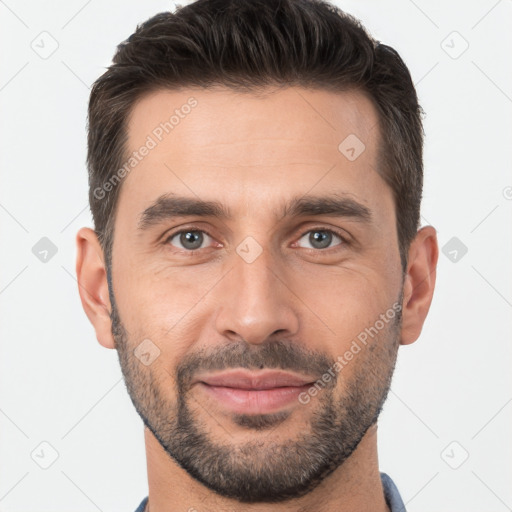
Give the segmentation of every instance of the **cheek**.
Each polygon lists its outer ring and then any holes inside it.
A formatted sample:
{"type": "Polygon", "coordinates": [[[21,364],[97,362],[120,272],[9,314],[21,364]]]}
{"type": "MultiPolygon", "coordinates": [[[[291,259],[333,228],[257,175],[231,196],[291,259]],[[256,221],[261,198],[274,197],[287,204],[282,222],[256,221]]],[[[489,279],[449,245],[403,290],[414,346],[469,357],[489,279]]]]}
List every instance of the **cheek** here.
{"type": "Polygon", "coordinates": [[[204,315],[205,310],[211,302],[213,296],[211,292],[219,278],[218,270],[195,267],[172,267],[168,265],[151,264],[129,269],[120,264],[114,285],[116,300],[122,321],[132,335],[142,339],[147,338],[154,340],[162,351],[171,347],[176,354],[185,353],[192,343],[199,338],[199,332],[205,320],[198,322],[198,315],[204,315]],[[168,343],[172,339],[172,346],[168,343]]]}
{"type": "Polygon", "coordinates": [[[328,269],[324,268],[310,275],[302,274],[300,279],[294,283],[293,290],[304,302],[309,310],[307,317],[313,321],[305,329],[313,328],[317,333],[319,328],[324,331],[326,335],[333,339],[333,347],[338,351],[344,351],[346,346],[362,331],[376,322],[381,314],[386,312],[397,298],[396,278],[376,267],[354,265],[328,269]]]}

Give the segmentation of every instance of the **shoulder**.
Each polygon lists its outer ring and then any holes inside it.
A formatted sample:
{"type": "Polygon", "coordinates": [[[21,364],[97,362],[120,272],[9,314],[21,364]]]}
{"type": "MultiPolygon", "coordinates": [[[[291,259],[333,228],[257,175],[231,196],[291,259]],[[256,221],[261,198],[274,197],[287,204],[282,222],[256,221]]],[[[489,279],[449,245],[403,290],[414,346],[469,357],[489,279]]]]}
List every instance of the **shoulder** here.
{"type": "Polygon", "coordinates": [[[406,509],[397,487],[391,478],[385,473],[381,472],[380,474],[384,492],[385,498],[388,506],[392,512],[406,512],[406,509]]]}
{"type": "Polygon", "coordinates": [[[144,512],[144,510],[146,506],[148,499],[148,497],[145,497],[142,501],[138,507],[135,511],[136,512],[144,512]]]}

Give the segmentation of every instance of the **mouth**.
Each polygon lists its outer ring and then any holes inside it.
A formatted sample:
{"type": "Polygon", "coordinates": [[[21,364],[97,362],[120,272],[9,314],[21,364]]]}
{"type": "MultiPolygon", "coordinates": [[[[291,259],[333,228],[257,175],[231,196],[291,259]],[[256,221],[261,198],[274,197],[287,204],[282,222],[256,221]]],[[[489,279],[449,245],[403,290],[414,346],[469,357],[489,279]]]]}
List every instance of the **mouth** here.
{"type": "Polygon", "coordinates": [[[223,407],[238,414],[268,414],[277,411],[290,404],[299,404],[299,395],[307,390],[316,381],[313,377],[278,371],[266,371],[250,372],[238,370],[203,376],[196,380],[196,384],[209,398],[214,400],[223,407]]]}

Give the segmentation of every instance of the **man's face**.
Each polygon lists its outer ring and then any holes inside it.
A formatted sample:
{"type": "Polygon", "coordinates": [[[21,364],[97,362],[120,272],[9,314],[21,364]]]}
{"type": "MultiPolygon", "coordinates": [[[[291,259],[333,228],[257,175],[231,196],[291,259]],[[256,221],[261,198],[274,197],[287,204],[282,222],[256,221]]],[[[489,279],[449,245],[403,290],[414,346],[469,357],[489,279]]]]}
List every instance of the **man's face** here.
{"type": "Polygon", "coordinates": [[[248,502],[277,501],[306,494],[347,459],[377,417],[389,388],[400,337],[400,313],[403,286],[392,192],[379,175],[377,113],[371,102],[358,92],[335,93],[292,88],[261,97],[224,90],[160,91],[142,98],[135,106],[129,120],[128,152],[152,146],[123,181],[116,213],[112,260],[113,331],[123,373],[134,405],[151,432],[172,458],[195,478],[219,494],[248,502]],[[177,197],[218,203],[230,215],[219,218],[214,210],[171,216],[177,197]],[[257,385],[250,378],[276,369],[301,378],[302,387],[280,381],[270,390],[268,379],[257,385]],[[238,370],[243,391],[210,378],[238,370]],[[167,134],[160,125],[179,109],[179,120],[167,134]],[[195,107],[180,109],[192,96],[195,107]]]}

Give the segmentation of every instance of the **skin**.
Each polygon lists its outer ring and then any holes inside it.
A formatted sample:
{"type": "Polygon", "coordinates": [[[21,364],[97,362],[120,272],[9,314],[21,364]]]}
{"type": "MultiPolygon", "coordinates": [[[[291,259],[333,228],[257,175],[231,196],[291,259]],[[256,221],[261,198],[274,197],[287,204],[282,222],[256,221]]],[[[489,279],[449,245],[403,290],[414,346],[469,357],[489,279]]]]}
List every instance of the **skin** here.
{"type": "MultiPolygon", "coordinates": [[[[313,417],[327,408],[329,398],[336,407],[352,390],[361,388],[361,398],[377,410],[377,399],[385,397],[399,345],[412,344],[419,336],[433,297],[438,255],[436,232],[432,226],[421,227],[409,249],[406,273],[401,269],[392,192],[377,171],[378,115],[372,103],[358,91],[338,93],[297,88],[274,91],[262,97],[219,88],[214,90],[157,91],[143,97],[133,108],[128,127],[130,152],[140,147],[155,127],[193,96],[199,104],[126,176],[121,189],[116,215],[112,259],[112,281],[117,311],[124,333],[112,333],[112,307],[103,252],[93,230],[84,227],[77,233],[77,273],[82,304],[102,347],[118,349],[124,376],[133,384],[132,399],[139,412],[151,417],[162,433],[164,425],[173,425],[178,395],[176,373],[187,357],[207,351],[213,353],[243,343],[257,354],[274,341],[281,340],[300,354],[311,352],[314,362],[333,361],[349,349],[354,339],[400,299],[402,309],[400,322],[390,323],[342,369],[331,388],[322,391],[305,406],[295,402],[285,407],[286,417],[263,430],[254,424],[240,425],[236,417],[196,387],[187,387],[187,402],[194,421],[206,427],[210,442],[234,450],[257,440],[260,449],[249,453],[246,463],[257,468],[283,444],[302,441],[301,434],[313,435],[313,417]],[[137,227],[142,212],[167,191],[205,200],[219,200],[233,212],[232,220],[191,217],[161,221],[142,232],[137,227]],[[352,198],[372,211],[371,222],[325,215],[283,218],[276,213],[293,196],[330,194],[335,192],[352,198]],[[167,238],[180,229],[207,230],[201,250],[187,255],[181,237],[167,238]],[[133,350],[147,338],[161,351],[152,364],[146,367],[133,357],[133,350]],[[349,134],[356,134],[366,148],[356,160],[350,161],[337,148],[349,134]],[[338,230],[350,243],[334,237],[327,249],[314,248],[308,234],[327,229],[338,230]],[[249,264],[235,249],[249,235],[257,241],[262,253],[249,264]],[[156,408],[155,387],[161,400],[156,408]]],[[[263,501],[248,503],[213,492],[176,463],[146,424],[145,435],[151,512],[174,510],[221,511],[387,511],[379,474],[377,452],[377,424],[365,425],[360,441],[346,459],[300,496],[273,503],[263,501]]]]}

